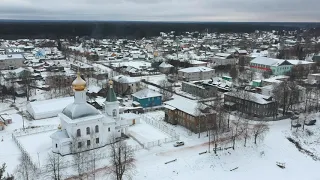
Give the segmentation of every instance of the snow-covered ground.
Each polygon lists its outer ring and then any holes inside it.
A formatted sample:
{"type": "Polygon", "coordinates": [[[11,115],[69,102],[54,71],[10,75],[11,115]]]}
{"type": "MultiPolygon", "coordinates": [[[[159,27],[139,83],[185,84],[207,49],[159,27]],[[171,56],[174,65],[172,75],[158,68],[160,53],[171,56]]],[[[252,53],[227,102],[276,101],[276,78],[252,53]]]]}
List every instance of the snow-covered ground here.
{"type": "Polygon", "coordinates": [[[167,135],[159,130],[148,124],[146,124],[143,122],[139,123],[141,124],[136,124],[133,126],[129,127],[129,133],[130,135],[135,137],[140,143],[147,143],[153,141],[161,140],[169,137],[167,135]]]}
{"type": "MultiPolygon", "coordinates": [[[[210,179],[258,179],[266,180],[275,179],[294,180],[309,179],[316,180],[320,179],[320,175],[317,171],[320,167],[320,163],[308,155],[298,150],[295,145],[286,138],[291,137],[300,143],[303,148],[308,150],[319,157],[320,144],[319,135],[320,129],[319,118],[319,114],[313,116],[319,121],[315,126],[306,126],[304,133],[300,128],[296,134],[295,129],[290,130],[290,120],[286,120],[269,122],[270,130],[266,135],[264,140],[259,141],[257,146],[253,143],[253,139],[249,139],[247,148],[243,146],[243,141],[237,141],[235,150],[230,149],[218,152],[216,156],[212,151],[212,145],[210,153],[199,155],[199,153],[209,150],[207,133],[202,133],[199,139],[198,134],[191,133],[181,126],[167,125],[171,128],[175,128],[176,133],[180,135],[180,140],[184,141],[185,145],[181,147],[173,147],[172,143],[162,144],[149,149],[143,149],[136,152],[136,172],[133,177],[134,180],[169,180],[202,179],[210,177],[210,179]],[[285,163],[286,168],[282,169],[276,166],[276,162],[285,163]],[[165,162],[177,159],[176,161],[165,165],[165,162]],[[312,133],[308,135],[306,131],[311,131],[312,133]],[[231,172],[230,169],[238,168],[231,172]],[[264,151],[264,155],[260,154],[264,151]]],[[[4,141],[0,141],[0,163],[6,162],[8,166],[7,171],[11,174],[19,163],[20,152],[11,138],[11,133],[22,127],[23,122],[21,116],[17,114],[13,114],[13,124],[8,125],[4,131],[0,131],[0,136],[4,141]]],[[[49,137],[53,131],[18,137],[19,140],[30,154],[34,162],[38,163],[38,152],[41,166],[45,162],[46,156],[50,151],[51,141],[49,137]]],[[[142,123],[129,128],[130,131],[138,133],[141,138],[145,141],[151,141],[168,136],[150,125],[142,123]]],[[[25,126],[46,126],[51,125],[56,126],[59,122],[59,118],[50,118],[50,119],[31,121],[25,121],[25,126]]],[[[163,121],[164,111],[146,112],[146,116],[151,118],[155,121],[163,121]]],[[[108,165],[108,160],[104,160],[98,165],[101,167],[108,165]]],[[[139,144],[131,139],[126,141],[131,145],[137,145],[139,144]]],[[[105,175],[98,175],[98,179],[108,179],[105,175]]],[[[218,145],[222,147],[230,147],[229,143],[218,145]]],[[[65,170],[70,174],[69,170],[65,170]]]]}

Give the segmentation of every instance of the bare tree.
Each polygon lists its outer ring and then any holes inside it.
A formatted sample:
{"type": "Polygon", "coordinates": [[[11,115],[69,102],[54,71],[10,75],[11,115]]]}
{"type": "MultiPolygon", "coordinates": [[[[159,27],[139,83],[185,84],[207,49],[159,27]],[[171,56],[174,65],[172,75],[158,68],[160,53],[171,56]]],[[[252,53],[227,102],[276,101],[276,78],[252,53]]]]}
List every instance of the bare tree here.
{"type": "Polygon", "coordinates": [[[262,122],[258,122],[260,123],[254,125],[253,128],[252,132],[254,139],[254,143],[257,144],[257,139],[259,138],[263,138],[265,134],[265,133],[269,131],[269,127],[268,127],[267,123],[260,121],[262,122]]]}
{"type": "Polygon", "coordinates": [[[37,178],[37,171],[34,165],[30,163],[30,161],[28,155],[26,153],[22,153],[21,157],[20,158],[20,163],[17,167],[14,174],[18,178],[16,179],[28,180],[32,180],[37,178]]]}
{"type": "Polygon", "coordinates": [[[197,118],[197,124],[198,134],[198,138],[200,138],[201,130],[201,128],[205,127],[206,124],[203,123],[202,125],[202,122],[207,122],[205,121],[206,119],[206,115],[205,117],[204,111],[206,107],[207,106],[200,101],[198,101],[197,106],[195,108],[195,114],[197,118]]]}
{"type": "Polygon", "coordinates": [[[8,74],[8,79],[9,79],[11,83],[11,88],[9,89],[13,92],[10,93],[12,93],[12,97],[15,104],[16,97],[15,90],[15,81],[17,76],[15,72],[10,71],[8,74]]]}
{"type": "Polygon", "coordinates": [[[160,87],[160,92],[163,96],[163,101],[169,100],[173,95],[173,88],[172,83],[168,82],[170,81],[165,80],[161,80],[160,82],[159,80],[159,85],[161,88],[160,87]]]}
{"type": "Polygon", "coordinates": [[[247,139],[251,138],[250,137],[250,136],[249,121],[246,119],[244,119],[244,121],[241,125],[241,129],[243,130],[241,130],[243,133],[244,143],[244,147],[246,147],[247,143],[247,139]]]}
{"type": "Polygon", "coordinates": [[[284,81],[279,84],[274,86],[272,93],[275,100],[282,108],[283,109],[282,113],[284,116],[291,106],[296,102],[297,102],[297,95],[299,98],[299,94],[297,94],[297,87],[295,83],[295,82],[284,81]]]}
{"type": "Polygon", "coordinates": [[[233,65],[230,70],[229,73],[229,74],[232,78],[235,83],[236,81],[236,80],[238,77],[238,70],[236,66],[234,65],[233,65]]]}
{"type": "Polygon", "coordinates": [[[19,73],[19,78],[21,79],[23,83],[23,87],[26,91],[27,102],[28,100],[29,102],[30,90],[30,86],[32,79],[31,77],[32,73],[27,69],[25,69],[20,75],[19,73]]]}
{"type": "Polygon", "coordinates": [[[240,128],[241,123],[240,120],[241,119],[240,115],[239,115],[237,120],[233,122],[233,125],[231,127],[231,135],[232,149],[235,150],[235,148],[236,140],[240,138],[243,132],[243,129],[240,128]]]}
{"type": "Polygon", "coordinates": [[[81,139],[76,137],[72,137],[71,147],[71,151],[73,154],[73,162],[75,165],[74,167],[77,172],[78,177],[79,179],[83,179],[83,177],[86,171],[86,166],[88,153],[85,150],[84,144],[81,139]]]}
{"type": "Polygon", "coordinates": [[[58,154],[53,153],[49,153],[48,155],[47,162],[47,167],[50,174],[51,179],[56,180],[62,180],[62,174],[61,169],[63,162],[63,158],[58,154]]]}
{"type": "Polygon", "coordinates": [[[7,167],[5,163],[3,163],[1,167],[0,165],[0,180],[13,180],[14,178],[14,176],[13,175],[9,175],[7,172],[7,176],[5,176],[6,168],[7,167]]]}
{"type": "Polygon", "coordinates": [[[110,147],[110,158],[111,166],[109,169],[109,171],[112,177],[117,180],[123,180],[125,176],[126,177],[130,178],[134,172],[135,168],[134,157],[134,152],[132,148],[125,143],[127,142],[121,141],[115,141],[115,138],[112,138],[112,144],[108,147],[110,147]]]}

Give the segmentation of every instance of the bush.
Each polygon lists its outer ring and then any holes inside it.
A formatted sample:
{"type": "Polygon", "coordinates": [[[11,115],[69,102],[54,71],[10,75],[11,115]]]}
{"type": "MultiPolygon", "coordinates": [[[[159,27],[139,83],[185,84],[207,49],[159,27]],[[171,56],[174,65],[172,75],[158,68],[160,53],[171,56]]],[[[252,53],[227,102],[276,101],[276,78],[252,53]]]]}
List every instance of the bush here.
{"type": "Polygon", "coordinates": [[[314,134],[311,130],[307,129],[306,128],[306,132],[307,136],[312,136],[314,134]]]}

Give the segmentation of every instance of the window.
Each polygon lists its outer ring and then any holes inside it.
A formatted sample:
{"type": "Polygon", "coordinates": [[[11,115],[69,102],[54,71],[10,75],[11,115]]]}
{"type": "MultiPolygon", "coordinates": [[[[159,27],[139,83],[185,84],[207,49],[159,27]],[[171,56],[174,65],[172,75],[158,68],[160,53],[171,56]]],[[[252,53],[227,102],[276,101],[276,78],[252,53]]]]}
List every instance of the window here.
{"type": "Polygon", "coordinates": [[[95,132],[98,133],[99,131],[99,126],[97,124],[95,127],[95,132]]]}
{"type": "Polygon", "coordinates": [[[82,143],[80,142],[78,142],[78,148],[81,148],[82,147],[82,143]]]}
{"type": "Polygon", "coordinates": [[[87,146],[88,148],[91,144],[91,141],[89,140],[87,140],[87,146]]]}
{"type": "Polygon", "coordinates": [[[116,117],[117,116],[117,112],[115,108],[113,111],[113,117],[116,117]]]}
{"type": "Polygon", "coordinates": [[[108,132],[110,132],[110,127],[108,127],[108,132]]]}
{"type": "Polygon", "coordinates": [[[99,144],[99,138],[96,138],[96,144],[99,144]]]}
{"type": "Polygon", "coordinates": [[[57,143],[56,146],[55,144],[56,148],[58,148],[57,143]]]}
{"type": "Polygon", "coordinates": [[[90,128],[88,126],[86,129],[86,134],[89,135],[90,133],[90,128]]]}
{"type": "Polygon", "coordinates": [[[79,129],[77,129],[77,137],[81,137],[81,130],[79,129]]]}

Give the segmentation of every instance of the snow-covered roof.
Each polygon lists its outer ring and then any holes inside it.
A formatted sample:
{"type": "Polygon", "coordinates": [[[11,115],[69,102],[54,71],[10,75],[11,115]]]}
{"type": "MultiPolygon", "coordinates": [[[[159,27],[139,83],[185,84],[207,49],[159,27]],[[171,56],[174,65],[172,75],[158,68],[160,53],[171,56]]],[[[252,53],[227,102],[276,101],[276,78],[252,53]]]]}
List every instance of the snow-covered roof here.
{"type": "Polygon", "coordinates": [[[161,94],[157,92],[146,88],[146,89],[141,90],[131,95],[139,99],[143,99],[153,97],[157,97],[162,96],[161,94]]]}
{"type": "Polygon", "coordinates": [[[212,69],[207,67],[201,66],[197,67],[192,67],[181,69],[178,71],[187,73],[200,72],[204,72],[215,71],[212,69]]]}
{"type": "Polygon", "coordinates": [[[132,119],[136,119],[140,118],[140,115],[132,113],[122,113],[124,114],[120,114],[121,119],[129,120],[132,119]]]}
{"type": "Polygon", "coordinates": [[[5,55],[1,55],[0,53],[0,60],[15,59],[24,59],[23,55],[21,54],[17,54],[5,55]]]}
{"type": "Polygon", "coordinates": [[[299,65],[300,64],[304,65],[309,64],[314,64],[314,62],[305,61],[301,60],[287,60],[288,62],[294,65],[299,65]]]}
{"type": "Polygon", "coordinates": [[[208,64],[206,62],[195,60],[191,60],[190,62],[189,60],[190,64],[196,65],[203,64],[201,65],[208,64]]]}
{"type": "Polygon", "coordinates": [[[87,87],[88,91],[88,93],[98,93],[102,88],[95,85],[91,85],[87,87]]]}
{"type": "Polygon", "coordinates": [[[227,57],[231,55],[230,53],[216,53],[215,56],[223,57],[227,57]]]}
{"type": "Polygon", "coordinates": [[[170,64],[165,62],[163,62],[158,66],[164,68],[170,68],[174,66],[170,64]]]}
{"type": "Polygon", "coordinates": [[[52,117],[59,115],[57,114],[63,111],[63,110],[66,106],[74,101],[74,97],[67,97],[63,98],[53,99],[41,101],[28,102],[29,110],[33,111],[34,114],[32,115],[37,116],[45,116],[51,114],[53,114],[49,116],[52,117]]]}
{"type": "MultiPolygon", "coordinates": [[[[249,92],[247,90],[246,92],[244,92],[248,94],[247,98],[248,98],[247,100],[258,103],[259,104],[268,104],[274,102],[274,101],[267,100],[271,98],[270,96],[266,96],[261,94],[249,92]]],[[[227,95],[240,98],[241,99],[243,99],[240,94],[240,96],[239,97],[239,92],[227,92],[223,94],[227,95]]]]}
{"type": "Polygon", "coordinates": [[[198,115],[197,109],[198,103],[196,100],[192,100],[188,99],[178,96],[177,96],[172,100],[164,102],[166,108],[168,106],[170,107],[167,109],[173,109],[175,108],[186,113],[191,115],[196,116],[198,115]]]}
{"type": "Polygon", "coordinates": [[[284,62],[285,60],[271,58],[265,57],[257,57],[253,59],[253,61],[252,59],[250,63],[260,64],[270,66],[277,66],[284,62]]]}
{"type": "Polygon", "coordinates": [[[65,129],[63,130],[59,130],[54,133],[50,136],[50,138],[55,139],[66,139],[70,138],[66,130],[65,129]]]}
{"type": "Polygon", "coordinates": [[[113,80],[117,82],[126,84],[139,82],[139,79],[136,79],[129,76],[119,75],[120,76],[116,76],[112,78],[113,80]]]}
{"type": "Polygon", "coordinates": [[[98,115],[101,113],[98,110],[91,105],[86,103],[71,103],[73,104],[69,104],[66,108],[63,109],[62,113],[71,119],[76,119],[91,116],[98,115]]]}
{"type": "Polygon", "coordinates": [[[249,53],[245,50],[238,50],[238,53],[242,54],[246,54],[249,53]]]}

